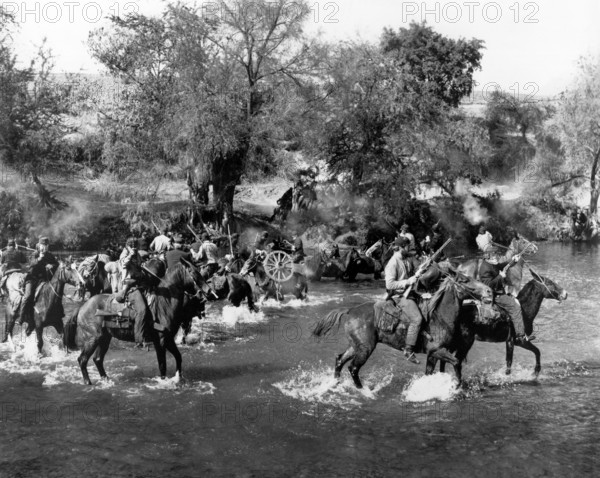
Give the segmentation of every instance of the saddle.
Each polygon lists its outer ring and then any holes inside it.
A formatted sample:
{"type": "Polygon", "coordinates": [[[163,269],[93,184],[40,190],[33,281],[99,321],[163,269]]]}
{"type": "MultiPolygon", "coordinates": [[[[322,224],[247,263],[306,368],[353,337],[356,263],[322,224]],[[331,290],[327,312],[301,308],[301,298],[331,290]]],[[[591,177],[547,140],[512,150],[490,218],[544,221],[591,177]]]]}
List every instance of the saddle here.
{"type": "Polygon", "coordinates": [[[106,299],[103,309],[97,309],[95,315],[103,317],[103,327],[123,329],[133,329],[134,321],[134,310],[126,303],[120,303],[116,301],[114,293],[106,299]]]}
{"type": "Polygon", "coordinates": [[[481,302],[476,300],[472,300],[468,299],[463,302],[463,308],[473,308],[477,310],[476,318],[478,322],[488,323],[487,324],[499,321],[505,321],[506,319],[504,315],[500,309],[494,304],[485,304],[481,302]]]}
{"type": "Polygon", "coordinates": [[[375,313],[376,326],[384,332],[393,333],[400,324],[405,329],[408,325],[408,321],[402,322],[402,310],[398,308],[395,301],[393,299],[389,300],[376,302],[374,307],[375,313]]]}

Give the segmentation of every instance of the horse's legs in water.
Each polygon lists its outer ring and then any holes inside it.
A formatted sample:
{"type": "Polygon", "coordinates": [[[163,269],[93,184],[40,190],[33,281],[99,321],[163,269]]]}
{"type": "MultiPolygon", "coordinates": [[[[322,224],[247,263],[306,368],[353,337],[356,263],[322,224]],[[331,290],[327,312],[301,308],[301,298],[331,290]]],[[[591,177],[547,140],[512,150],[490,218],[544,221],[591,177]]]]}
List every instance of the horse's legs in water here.
{"type": "MultiPolygon", "coordinates": [[[[166,349],[172,354],[175,359],[176,363],[176,369],[181,379],[182,375],[182,357],[180,352],[175,342],[173,337],[169,334],[165,333],[164,338],[164,342],[166,349]]],[[[166,374],[166,368],[165,371],[166,374]]]]}
{"type": "Polygon", "coordinates": [[[339,378],[344,364],[348,361],[353,357],[355,353],[354,349],[351,344],[346,351],[336,357],[336,361],[334,374],[334,378],[339,378]]]}
{"type": "Polygon", "coordinates": [[[528,341],[524,341],[523,343],[519,343],[518,345],[534,353],[536,357],[536,363],[534,371],[534,376],[537,378],[541,370],[541,368],[540,355],[541,355],[539,350],[535,345],[528,341]]]}
{"type": "Polygon", "coordinates": [[[252,288],[249,284],[244,288],[246,289],[246,293],[245,293],[247,301],[248,307],[249,308],[251,312],[258,312],[258,308],[254,302],[254,296],[252,288]]]}
{"type": "Polygon", "coordinates": [[[165,337],[165,333],[155,332],[153,341],[156,352],[159,370],[162,379],[166,378],[166,358],[165,337]]]}
{"type": "Polygon", "coordinates": [[[439,366],[440,373],[444,373],[445,372],[445,368],[446,362],[442,360],[440,362],[440,368],[439,366]]]}
{"type": "Polygon", "coordinates": [[[355,384],[357,388],[362,388],[362,383],[358,375],[361,367],[364,365],[370,356],[374,349],[374,347],[370,348],[368,344],[361,344],[356,347],[357,351],[348,368],[355,384]]]}
{"type": "Polygon", "coordinates": [[[82,349],[80,356],[79,355],[78,360],[82,372],[83,378],[85,384],[92,385],[87,369],[87,365],[90,358],[96,349],[99,344],[101,336],[98,336],[85,343],[82,349]]]}
{"type": "Polygon", "coordinates": [[[455,366],[458,362],[456,358],[448,352],[447,348],[441,347],[433,347],[428,350],[427,355],[426,375],[429,375],[433,373],[437,360],[448,362],[455,366]]]}
{"type": "Polygon", "coordinates": [[[513,359],[514,347],[514,341],[511,333],[506,342],[506,367],[505,374],[508,374],[507,375],[511,374],[511,368],[513,359]]]}
{"type": "Polygon", "coordinates": [[[41,318],[38,322],[38,320],[36,317],[35,329],[37,342],[38,354],[42,355],[43,347],[43,326],[41,322],[41,318]]]}
{"type": "MultiPolygon", "coordinates": [[[[11,340],[13,336],[13,331],[16,320],[16,314],[9,312],[9,307],[7,305],[5,315],[5,324],[6,326],[4,336],[2,342],[6,342],[10,336],[11,340]]],[[[8,301],[8,297],[6,300],[8,301]]]]}
{"type": "Polygon", "coordinates": [[[94,355],[93,360],[99,372],[101,378],[107,378],[103,363],[104,359],[109,347],[112,337],[110,334],[106,333],[101,336],[98,343],[98,347],[94,355]]]}

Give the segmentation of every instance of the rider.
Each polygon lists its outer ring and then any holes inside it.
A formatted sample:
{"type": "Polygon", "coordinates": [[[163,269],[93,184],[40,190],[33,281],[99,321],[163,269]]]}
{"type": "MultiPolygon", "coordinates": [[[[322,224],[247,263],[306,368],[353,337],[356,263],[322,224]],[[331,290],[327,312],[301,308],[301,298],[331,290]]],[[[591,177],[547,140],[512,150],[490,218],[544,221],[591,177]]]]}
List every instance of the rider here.
{"type": "Polygon", "coordinates": [[[406,316],[410,321],[406,336],[406,345],[404,354],[407,360],[416,364],[420,363],[414,352],[423,319],[421,312],[415,301],[410,296],[406,299],[403,295],[406,289],[416,283],[418,279],[418,275],[414,274],[414,266],[409,255],[410,242],[407,238],[401,237],[395,240],[392,247],[395,252],[385,267],[385,281],[388,294],[400,296],[397,306],[402,310],[402,314],[406,316]]]}
{"type": "Polygon", "coordinates": [[[23,264],[27,264],[28,260],[26,256],[23,252],[16,249],[16,241],[13,239],[9,239],[7,243],[7,250],[2,255],[0,259],[0,263],[3,267],[2,277],[0,280],[0,290],[3,289],[9,275],[14,272],[20,272],[23,264]]]}
{"type": "Polygon", "coordinates": [[[409,241],[409,245],[406,251],[410,256],[416,256],[418,251],[417,252],[417,247],[415,238],[413,234],[409,230],[408,224],[404,223],[401,227],[401,231],[398,235],[399,238],[404,238],[409,241]]]}
{"type": "Polygon", "coordinates": [[[201,261],[205,266],[202,273],[207,281],[219,268],[219,264],[218,249],[217,245],[212,242],[208,233],[204,231],[201,235],[202,242],[195,257],[194,255],[196,261],[201,261]]]}
{"type": "Polygon", "coordinates": [[[164,234],[162,231],[158,231],[159,235],[154,238],[151,243],[149,247],[150,252],[153,252],[159,255],[163,254],[170,249],[171,240],[169,236],[166,235],[166,230],[164,234]]]}
{"type": "Polygon", "coordinates": [[[49,252],[49,239],[46,237],[40,237],[38,244],[36,244],[36,251],[31,261],[30,267],[25,277],[25,288],[22,300],[21,312],[19,320],[20,325],[24,322],[29,322],[33,319],[35,292],[37,286],[40,281],[47,280],[53,275],[55,270],[59,264],[53,254],[49,252]]]}
{"type": "Polygon", "coordinates": [[[520,254],[515,255],[511,260],[504,262],[499,262],[500,256],[496,247],[490,246],[487,250],[485,259],[483,260],[479,270],[479,275],[481,282],[491,287],[494,293],[494,302],[499,308],[507,313],[513,325],[515,332],[515,342],[522,344],[535,339],[535,335],[527,336],[525,332],[525,326],[522,314],[521,306],[516,298],[505,293],[504,284],[504,280],[506,276],[505,268],[513,262],[516,263],[520,260],[520,254]]]}
{"type": "Polygon", "coordinates": [[[167,269],[172,269],[176,264],[181,263],[181,259],[187,260],[189,262],[193,261],[192,254],[183,250],[183,238],[181,234],[175,234],[173,237],[173,249],[165,253],[165,260],[167,265],[167,269]]]}
{"type": "MultiPolygon", "coordinates": [[[[439,223],[437,223],[432,226],[432,231],[431,235],[426,237],[424,244],[424,248],[427,254],[434,254],[437,250],[441,248],[444,242],[444,238],[439,223]]],[[[443,261],[446,257],[443,250],[438,257],[437,262],[443,261]]]]}
{"type": "Polygon", "coordinates": [[[488,249],[493,247],[493,238],[491,234],[487,229],[485,225],[482,224],[479,229],[479,233],[476,238],[476,242],[478,247],[480,251],[486,253],[488,249]]]}
{"type": "Polygon", "coordinates": [[[308,291],[308,285],[306,277],[304,273],[304,261],[305,255],[301,235],[296,231],[293,235],[292,260],[293,264],[292,266],[295,288],[297,288],[301,299],[306,298],[306,295],[301,291],[308,291]]]}
{"type": "Polygon", "coordinates": [[[131,237],[126,240],[126,245],[121,254],[119,260],[119,265],[121,269],[122,279],[122,289],[115,298],[116,301],[122,303],[127,299],[130,305],[135,311],[134,332],[136,346],[140,348],[144,346],[144,342],[150,342],[151,333],[152,319],[147,306],[146,301],[139,287],[142,279],[142,261],[137,249],[137,238],[131,237]]]}

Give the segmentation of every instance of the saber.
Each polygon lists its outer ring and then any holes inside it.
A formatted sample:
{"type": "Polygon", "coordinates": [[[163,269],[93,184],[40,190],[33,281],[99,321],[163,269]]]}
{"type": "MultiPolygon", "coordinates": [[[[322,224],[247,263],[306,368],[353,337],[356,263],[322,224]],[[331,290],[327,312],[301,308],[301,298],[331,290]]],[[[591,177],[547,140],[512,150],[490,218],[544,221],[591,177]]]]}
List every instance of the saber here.
{"type": "Polygon", "coordinates": [[[200,238],[199,237],[191,227],[188,223],[186,226],[194,236],[198,242],[200,242],[200,238]]]}

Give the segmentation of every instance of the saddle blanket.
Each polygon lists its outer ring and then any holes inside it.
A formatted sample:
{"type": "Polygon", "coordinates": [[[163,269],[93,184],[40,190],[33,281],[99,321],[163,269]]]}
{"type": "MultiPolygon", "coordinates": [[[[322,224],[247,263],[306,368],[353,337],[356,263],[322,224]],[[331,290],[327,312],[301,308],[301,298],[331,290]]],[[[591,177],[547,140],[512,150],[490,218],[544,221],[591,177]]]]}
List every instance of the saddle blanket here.
{"type": "Polygon", "coordinates": [[[503,314],[499,308],[494,304],[485,304],[479,301],[475,300],[466,300],[462,303],[464,308],[477,308],[477,313],[478,321],[485,322],[491,322],[495,321],[504,320],[503,314]]]}

